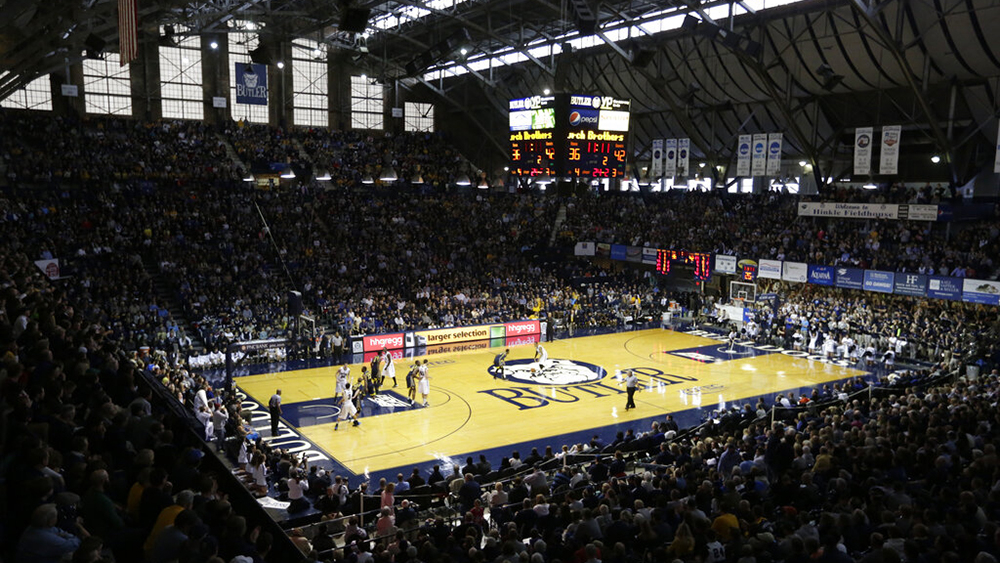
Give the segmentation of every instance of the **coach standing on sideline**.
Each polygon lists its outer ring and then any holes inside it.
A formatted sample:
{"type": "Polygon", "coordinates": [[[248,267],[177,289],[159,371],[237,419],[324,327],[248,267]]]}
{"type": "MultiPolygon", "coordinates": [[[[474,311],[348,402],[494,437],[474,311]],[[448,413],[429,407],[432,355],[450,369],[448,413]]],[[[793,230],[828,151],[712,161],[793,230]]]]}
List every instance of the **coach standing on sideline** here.
{"type": "Polygon", "coordinates": [[[629,370],[626,381],[627,401],[625,409],[626,411],[632,408],[636,408],[636,405],[634,401],[634,396],[637,389],[638,379],[633,370],[629,370]]]}
{"type": "Polygon", "coordinates": [[[278,429],[279,419],[282,412],[281,405],[281,389],[279,388],[271,397],[268,404],[271,420],[271,433],[272,437],[276,437],[278,434],[278,429]]]}

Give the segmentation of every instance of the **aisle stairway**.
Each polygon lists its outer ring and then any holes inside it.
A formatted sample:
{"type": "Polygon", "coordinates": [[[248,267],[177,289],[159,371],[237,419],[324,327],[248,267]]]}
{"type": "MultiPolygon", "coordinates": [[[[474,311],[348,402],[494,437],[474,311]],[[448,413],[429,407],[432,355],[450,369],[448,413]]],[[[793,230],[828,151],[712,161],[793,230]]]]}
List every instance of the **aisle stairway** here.
{"type": "Polygon", "coordinates": [[[566,218],[567,215],[565,203],[561,203],[554,222],[549,242],[549,247],[554,246],[560,229],[566,218]]]}
{"type": "Polygon", "coordinates": [[[150,258],[143,257],[143,267],[152,281],[154,289],[160,305],[165,307],[184,335],[190,336],[192,343],[190,353],[200,353],[205,350],[205,346],[198,332],[184,315],[182,306],[172,286],[150,258]]]}
{"type": "Polygon", "coordinates": [[[225,146],[227,155],[229,159],[237,168],[245,171],[249,170],[248,166],[244,163],[242,161],[232,145],[223,133],[217,133],[216,136],[223,144],[225,146]]]}

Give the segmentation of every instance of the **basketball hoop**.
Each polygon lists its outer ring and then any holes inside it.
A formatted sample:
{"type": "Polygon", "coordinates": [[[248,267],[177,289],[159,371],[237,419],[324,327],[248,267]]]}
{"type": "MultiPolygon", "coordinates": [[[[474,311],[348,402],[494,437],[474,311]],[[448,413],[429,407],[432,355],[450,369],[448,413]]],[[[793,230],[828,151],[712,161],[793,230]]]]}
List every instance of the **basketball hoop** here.
{"type": "Polygon", "coordinates": [[[734,308],[735,307],[741,308],[745,308],[745,299],[741,297],[735,297],[732,300],[734,308]]]}

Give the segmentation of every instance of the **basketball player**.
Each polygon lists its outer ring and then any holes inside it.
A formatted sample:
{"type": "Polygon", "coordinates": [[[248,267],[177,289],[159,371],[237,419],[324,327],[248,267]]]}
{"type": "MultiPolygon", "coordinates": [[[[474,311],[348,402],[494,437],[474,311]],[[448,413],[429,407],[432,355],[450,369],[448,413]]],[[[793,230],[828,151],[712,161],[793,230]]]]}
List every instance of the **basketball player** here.
{"type": "Polygon", "coordinates": [[[419,368],[418,373],[419,377],[418,384],[418,389],[422,396],[424,408],[429,406],[428,398],[430,389],[429,382],[430,377],[428,371],[429,371],[428,360],[425,359],[419,368]]]}
{"type": "Polygon", "coordinates": [[[734,352],[735,343],[738,335],[736,331],[735,325],[733,325],[728,335],[728,345],[727,352],[734,352]]]}
{"type": "Polygon", "coordinates": [[[495,356],[493,365],[495,369],[494,372],[494,376],[496,379],[496,374],[499,373],[501,378],[506,379],[504,371],[505,361],[510,351],[508,347],[504,352],[495,356]]]}
{"type": "Polygon", "coordinates": [[[374,385],[375,394],[377,394],[382,384],[382,359],[380,354],[375,354],[370,363],[371,373],[369,374],[374,385]]]}
{"type": "Polygon", "coordinates": [[[339,423],[345,421],[350,418],[353,418],[353,426],[360,426],[360,422],[358,416],[359,411],[355,403],[355,399],[358,399],[358,388],[352,389],[350,383],[346,383],[344,399],[335,427],[335,432],[339,427],[339,423]]]}
{"type": "Polygon", "coordinates": [[[336,378],[335,393],[334,397],[335,401],[339,396],[342,400],[348,381],[349,383],[350,369],[346,363],[337,371],[336,378]]]}
{"type": "Polygon", "coordinates": [[[393,361],[392,356],[385,347],[383,348],[382,355],[383,378],[391,378],[393,382],[393,388],[398,387],[397,383],[394,364],[393,361]]]}
{"type": "Polygon", "coordinates": [[[536,350],[534,360],[539,365],[539,371],[545,368],[543,364],[548,358],[547,352],[541,343],[537,343],[536,350]]]}
{"type": "Polygon", "coordinates": [[[419,363],[411,365],[411,366],[406,376],[406,383],[408,396],[411,405],[415,404],[417,381],[419,374],[419,363]]]}

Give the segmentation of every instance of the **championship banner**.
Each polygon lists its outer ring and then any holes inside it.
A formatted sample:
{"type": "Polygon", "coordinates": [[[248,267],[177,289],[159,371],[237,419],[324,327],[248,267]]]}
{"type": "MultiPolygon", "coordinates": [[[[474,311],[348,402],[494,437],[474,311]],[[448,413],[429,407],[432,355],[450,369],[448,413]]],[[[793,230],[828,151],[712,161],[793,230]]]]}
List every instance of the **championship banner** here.
{"type": "Polygon", "coordinates": [[[854,175],[869,175],[871,172],[871,146],[873,131],[872,127],[856,128],[854,155],[854,175]]]}
{"type": "Polygon", "coordinates": [[[963,296],[962,300],[968,302],[995,305],[1000,305],[1000,282],[996,281],[979,280],[967,278],[963,280],[963,296]]]}
{"type": "Polygon", "coordinates": [[[766,154],[767,134],[754,134],[752,138],[752,176],[764,176],[766,172],[766,154]]]}
{"type": "Polygon", "coordinates": [[[663,165],[664,143],[663,139],[654,139],[652,142],[651,159],[651,163],[649,171],[649,177],[654,180],[657,180],[663,177],[663,165]]]}
{"type": "Polygon", "coordinates": [[[34,262],[37,267],[51,280],[58,280],[60,277],[60,265],[58,259],[49,259],[47,260],[39,260],[34,262]]]}
{"type": "MultiPolygon", "coordinates": [[[[736,177],[749,177],[751,172],[751,149],[752,135],[740,135],[738,140],[737,159],[737,166],[736,177]]],[[[1000,149],[998,149],[998,155],[1000,155],[1000,149]]],[[[1000,162],[1000,157],[997,161],[1000,162]]]]}
{"type": "Polygon", "coordinates": [[[677,163],[678,175],[683,176],[688,176],[689,168],[690,138],[683,138],[678,140],[677,163]]]}
{"type": "Polygon", "coordinates": [[[768,143],[766,167],[766,176],[776,176],[780,173],[782,146],[782,133],[772,133],[768,135],[768,143]]]}
{"type": "Polygon", "coordinates": [[[789,262],[783,262],[782,271],[782,280],[792,282],[805,283],[808,279],[808,265],[805,263],[789,262]]]}
{"type": "Polygon", "coordinates": [[[267,68],[265,64],[254,64],[236,63],[236,102],[244,104],[268,105],[267,68]]]}
{"type": "Polygon", "coordinates": [[[899,149],[901,133],[901,126],[883,126],[880,159],[880,174],[885,175],[893,175],[897,174],[898,165],[899,149]]]}
{"type": "Polygon", "coordinates": [[[995,173],[1000,173],[1000,129],[998,129],[998,135],[996,147],[996,152],[994,170],[995,173]]]}
{"type": "Polygon", "coordinates": [[[664,143],[664,177],[672,178],[677,174],[677,139],[666,139],[664,143]]]}
{"type": "Polygon", "coordinates": [[[782,275],[782,262],[777,260],[772,260],[762,259],[758,261],[759,263],[757,277],[760,278],[781,280],[782,275]]]}
{"type": "Polygon", "coordinates": [[[721,273],[728,274],[736,274],[737,261],[735,256],[716,254],[714,257],[714,270],[721,273]]]}

